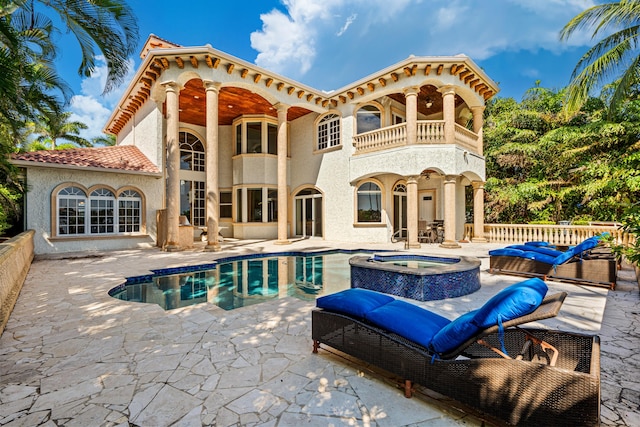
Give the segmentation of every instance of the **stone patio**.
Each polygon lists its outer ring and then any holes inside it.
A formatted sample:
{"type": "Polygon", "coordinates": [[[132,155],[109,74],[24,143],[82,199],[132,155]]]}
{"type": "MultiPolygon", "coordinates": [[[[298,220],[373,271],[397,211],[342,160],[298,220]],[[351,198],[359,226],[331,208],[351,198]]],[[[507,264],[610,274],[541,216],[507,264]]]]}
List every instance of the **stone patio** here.
{"type": "MultiPolygon", "coordinates": [[[[310,313],[314,303],[290,297],[227,311],[209,303],[168,311],[152,304],[122,302],[107,295],[107,291],[123,282],[125,277],[145,274],[152,269],[207,263],[219,257],[246,253],[335,248],[339,247],[326,241],[303,240],[284,247],[268,242],[225,242],[222,253],[206,253],[199,248],[171,254],[152,249],[63,255],[35,260],[0,343],[0,427],[31,426],[302,426],[348,425],[353,426],[478,426],[491,424],[465,409],[418,386],[415,398],[406,400],[392,377],[324,348],[318,355],[311,354],[310,313]]],[[[638,288],[633,270],[623,269],[617,291],[549,281],[550,290],[566,290],[570,294],[557,318],[545,320],[539,326],[597,334],[601,336],[602,425],[640,426],[640,309],[638,288]]],[[[471,295],[450,300],[419,303],[451,319],[478,306],[503,287],[522,279],[488,274],[488,250],[502,245],[463,244],[462,249],[448,250],[430,244],[415,252],[480,256],[482,289],[471,295]]],[[[402,249],[402,243],[388,245],[340,247],[346,249],[402,249]]]]}

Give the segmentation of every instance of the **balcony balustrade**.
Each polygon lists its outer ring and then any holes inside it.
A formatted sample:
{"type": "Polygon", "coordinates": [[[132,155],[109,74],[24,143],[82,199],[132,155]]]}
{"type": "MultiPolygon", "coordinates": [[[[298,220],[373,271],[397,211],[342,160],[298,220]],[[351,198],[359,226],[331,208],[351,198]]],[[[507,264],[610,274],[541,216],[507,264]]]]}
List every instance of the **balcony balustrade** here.
{"type": "MultiPolygon", "coordinates": [[[[407,145],[407,124],[403,123],[356,135],[353,142],[357,154],[369,153],[407,145]]],[[[445,120],[417,121],[416,144],[445,144],[445,120]]],[[[454,143],[472,152],[478,152],[478,135],[462,126],[455,124],[455,139],[454,143]]]]}
{"type": "MultiPolygon", "coordinates": [[[[610,233],[614,241],[618,244],[628,245],[634,241],[633,236],[623,231],[620,227],[613,225],[549,225],[527,224],[485,224],[482,235],[489,243],[497,243],[514,244],[523,243],[529,241],[546,241],[553,245],[564,246],[570,246],[575,245],[592,236],[603,233],[610,233]]],[[[467,223],[464,228],[464,239],[469,240],[474,236],[473,231],[473,224],[467,223]]]]}

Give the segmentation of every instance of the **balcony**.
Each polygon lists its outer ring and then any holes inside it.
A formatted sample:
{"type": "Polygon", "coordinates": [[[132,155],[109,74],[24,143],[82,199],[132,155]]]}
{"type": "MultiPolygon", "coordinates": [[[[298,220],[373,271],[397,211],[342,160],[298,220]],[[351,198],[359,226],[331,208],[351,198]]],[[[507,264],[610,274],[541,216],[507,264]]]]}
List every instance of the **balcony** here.
{"type": "MultiPolygon", "coordinates": [[[[355,155],[374,152],[407,145],[407,123],[403,123],[356,135],[355,134],[353,143],[356,150],[355,155]]],[[[445,144],[445,120],[427,120],[417,122],[417,131],[416,144],[445,144]]],[[[479,136],[475,133],[456,123],[455,126],[455,136],[454,143],[471,152],[478,153],[479,136]]]]}

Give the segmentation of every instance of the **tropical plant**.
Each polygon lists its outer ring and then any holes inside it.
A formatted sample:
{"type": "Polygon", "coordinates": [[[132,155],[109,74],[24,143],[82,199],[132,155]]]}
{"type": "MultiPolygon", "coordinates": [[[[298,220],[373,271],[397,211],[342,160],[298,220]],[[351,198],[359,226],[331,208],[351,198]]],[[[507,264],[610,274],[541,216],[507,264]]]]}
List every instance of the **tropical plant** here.
{"type": "Polygon", "coordinates": [[[587,9],[570,20],[561,31],[560,38],[566,40],[580,30],[589,28],[593,29],[592,38],[597,38],[604,33],[604,37],[584,54],[573,71],[572,78],[567,90],[566,106],[569,111],[578,111],[580,107],[589,97],[592,91],[599,90],[607,83],[613,82],[614,89],[611,93],[610,102],[610,107],[613,111],[630,96],[630,89],[638,80],[640,69],[639,33],[640,27],[640,0],[622,0],[618,2],[599,4],[587,9]]]}
{"type": "Polygon", "coordinates": [[[49,144],[51,149],[56,149],[60,139],[68,141],[76,145],[74,146],[89,147],[93,145],[90,141],[80,136],[80,132],[89,128],[85,123],[77,121],[70,121],[71,112],[64,112],[45,115],[42,116],[40,121],[36,125],[36,131],[39,135],[34,142],[49,144]]]}
{"type": "Polygon", "coordinates": [[[97,52],[103,55],[107,63],[108,73],[104,90],[108,92],[121,84],[128,71],[128,64],[127,60],[136,50],[139,37],[137,21],[132,10],[124,0],[14,0],[4,2],[4,6],[0,7],[0,16],[7,16],[22,12],[29,16],[31,22],[49,18],[53,14],[57,18],[55,22],[60,22],[61,29],[51,24],[53,30],[60,32],[71,32],[80,46],[82,56],[78,71],[79,75],[89,77],[95,69],[97,52]]]}
{"type": "Polygon", "coordinates": [[[116,144],[116,139],[114,135],[110,134],[104,134],[99,136],[92,138],[91,142],[93,146],[115,146],[116,144]]]}
{"type": "Polygon", "coordinates": [[[624,204],[640,198],[640,121],[634,120],[637,101],[629,100],[612,121],[604,112],[605,104],[597,98],[590,98],[576,115],[565,115],[562,109],[563,90],[555,91],[542,88],[537,84],[524,95],[522,103],[518,103],[511,99],[497,99],[489,102],[486,112],[484,135],[487,170],[486,197],[486,217],[488,221],[518,223],[567,220],[586,217],[602,221],[614,221],[623,214],[624,204]]]}

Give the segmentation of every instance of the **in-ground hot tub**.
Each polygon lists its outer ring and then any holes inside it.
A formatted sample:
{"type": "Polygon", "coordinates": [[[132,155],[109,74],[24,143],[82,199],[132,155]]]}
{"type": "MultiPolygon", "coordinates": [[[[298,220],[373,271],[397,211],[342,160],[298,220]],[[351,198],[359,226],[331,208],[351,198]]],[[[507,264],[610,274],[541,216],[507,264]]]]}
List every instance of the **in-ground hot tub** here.
{"type": "Polygon", "coordinates": [[[351,288],[363,288],[422,301],[435,300],[458,297],[472,293],[480,289],[480,259],[473,257],[440,257],[424,255],[406,254],[375,254],[371,256],[353,256],[349,261],[351,272],[351,288]]]}

